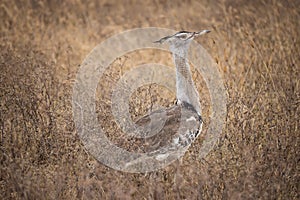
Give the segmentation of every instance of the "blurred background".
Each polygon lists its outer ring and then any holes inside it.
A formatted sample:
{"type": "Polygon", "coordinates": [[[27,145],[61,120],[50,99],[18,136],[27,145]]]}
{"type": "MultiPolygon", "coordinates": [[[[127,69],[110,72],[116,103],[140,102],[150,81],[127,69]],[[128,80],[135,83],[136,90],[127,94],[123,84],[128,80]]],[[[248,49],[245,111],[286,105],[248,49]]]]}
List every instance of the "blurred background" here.
{"type": "MultiPolygon", "coordinates": [[[[299,156],[300,52],[300,1],[290,1],[255,0],[199,1],[184,0],[178,1],[79,1],[15,1],[1,0],[0,5],[0,97],[0,199],[299,199],[299,156]],[[182,159],[161,170],[144,174],[132,174],[113,170],[103,165],[90,155],[81,142],[76,132],[72,114],[72,89],[80,64],[89,52],[98,44],[113,35],[129,29],[144,27],[157,27],[193,31],[208,29],[213,31],[204,38],[197,39],[215,60],[223,77],[228,97],[226,123],[220,138],[214,149],[202,160],[198,156],[201,145],[201,138],[195,142],[182,159]]],[[[149,50],[130,54],[117,59],[105,76],[106,80],[99,83],[97,98],[97,109],[99,122],[109,130],[113,123],[111,118],[110,103],[104,96],[110,94],[109,90],[103,89],[106,83],[114,84],[126,70],[135,63],[154,61],[173,66],[170,53],[149,50]]],[[[154,102],[166,106],[173,105],[175,98],[174,94],[161,95],[164,90],[157,85],[142,88],[132,97],[131,108],[133,118],[144,115],[154,102]]],[[[205,106],[204,119],[208,120],[210,101],[205,91],[205,82],[201,83],[201,77],[193,70],[193,77],[197,79],[196,86],[203,98],[201,103],[205,106]]]]}

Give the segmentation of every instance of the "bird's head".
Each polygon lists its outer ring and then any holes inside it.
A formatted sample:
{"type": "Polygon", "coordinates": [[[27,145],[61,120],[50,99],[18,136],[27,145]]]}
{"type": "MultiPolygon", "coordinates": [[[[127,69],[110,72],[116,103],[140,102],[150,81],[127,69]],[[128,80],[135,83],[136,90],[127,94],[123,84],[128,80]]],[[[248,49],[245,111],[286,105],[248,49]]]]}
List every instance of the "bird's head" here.
{"type": "Polygon", "coordinates": [[[206,34],[210,32],[209,30],[204,30],[199,32],[195,32],[181,31],[176,33],[176,34],[164,37],[157,41],[155,41],[155,43],[159,43],[161,44],[165,42],[166,42],[172,45],[179,46],[189,44],[195,37],[206,34]]]}

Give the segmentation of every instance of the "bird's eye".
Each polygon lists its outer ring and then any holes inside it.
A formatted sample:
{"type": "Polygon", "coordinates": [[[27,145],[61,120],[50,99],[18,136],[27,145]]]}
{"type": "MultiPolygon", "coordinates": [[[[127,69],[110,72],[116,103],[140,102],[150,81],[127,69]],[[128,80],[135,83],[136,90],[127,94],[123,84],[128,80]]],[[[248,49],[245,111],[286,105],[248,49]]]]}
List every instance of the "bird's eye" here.
{"type": "Polygon", "coordinates": [[[186,35],[179,35],[178,38],[182,39],[186,39],[186,35]]]}

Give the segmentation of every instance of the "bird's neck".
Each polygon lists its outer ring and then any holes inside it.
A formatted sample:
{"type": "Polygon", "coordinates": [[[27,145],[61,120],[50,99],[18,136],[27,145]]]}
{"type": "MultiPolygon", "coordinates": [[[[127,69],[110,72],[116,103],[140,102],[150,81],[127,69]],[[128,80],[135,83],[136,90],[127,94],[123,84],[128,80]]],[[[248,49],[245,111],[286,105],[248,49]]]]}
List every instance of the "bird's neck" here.
{"type": "Polygon", "coordinates": [[[199,96],[193,82],[189,64],[188,61],[188,45],[184,46],[183,46],[172,48],[171,46],[170,50],[173,52],[174,63],[176,67],[176,96],[179,101],[188,103],[193,106],[197,113],[200,113],[201,108],[200,110],[199,96]]]}
{"type": "Polygon", "coordinates": [[[186,59],[187,59],[188,55],[188,51],[189,45],[180,46],[180,47],[173,45],[171,45],[170,48],[171,51],[174,56],[179,57],[186,59]]]}

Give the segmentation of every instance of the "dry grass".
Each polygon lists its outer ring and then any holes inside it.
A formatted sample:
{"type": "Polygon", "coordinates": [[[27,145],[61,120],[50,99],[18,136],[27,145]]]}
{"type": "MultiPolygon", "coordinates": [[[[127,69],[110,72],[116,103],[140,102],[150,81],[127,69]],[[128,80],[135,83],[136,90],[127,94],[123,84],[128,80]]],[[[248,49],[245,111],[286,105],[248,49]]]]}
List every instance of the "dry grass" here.
{"type": "MultiPolygon", "coordinates": [[[[299,199],[299,157],[300,52],[300,5],[298,1],[204,1],[200,3],[192,1],[174,1],[167,3],[163,1],[126,2],[110,1],[97,2],[73,1],[30,1],[24,2],[3,0],[0,4],[0,44],[1,48],[0,61],[0,103],[1,152],[0,150],[0,199],[299,199]],[[225,82],[228,95],[226,126],[216,148],[204,159],[197,158],[197,153],[200,149],[201,141],[197,140],[183,158],[181,163],[177,162],[160,171],[143,174],[130,174],[110,169],[97,162],[85,149],[77,135],[72,117],[71,97],[73,84],[79,65],[90,50],[99,43],[115,33],[132,28],[151,26],[195,30],[206,28],[214,30],[205,40],[198,39],[216,60],[225,82]]],[[[145,93],[146,102],[138,104],[134,116],[139,116],[146,112],[150,102],[160,102],[164,105],[171,104],[166,99],[156,95],[150,97],[145,93]]],[[[111,72],[110,79],[114,80],[118,77],[113,74],[119,69],[111,72]]],[[[104,104],[101,108],[106,114],[109,107],[104,104]]],[[[105,126],[110,126],[109,121],[102,120],[105,126]]],[[[122,65],[123,58],[114,65],[122,65]]],[[[155,87],[152,94],[156,94],[155,87]]]]}

